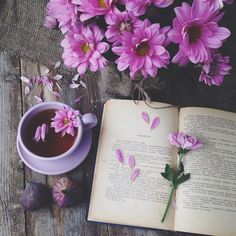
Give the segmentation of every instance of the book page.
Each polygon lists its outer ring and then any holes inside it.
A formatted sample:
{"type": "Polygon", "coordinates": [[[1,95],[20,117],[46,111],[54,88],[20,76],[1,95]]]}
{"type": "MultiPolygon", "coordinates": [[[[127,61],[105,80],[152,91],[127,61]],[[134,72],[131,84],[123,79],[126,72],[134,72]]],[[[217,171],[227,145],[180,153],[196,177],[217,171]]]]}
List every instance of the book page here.
{"type": "Polygon", "coordinates": [[[195,135],[203,140],[205,144],[205,148],[198,151],[193,151],[188,153],[185,163],[186,172],[191,173],[191,179],[178,187],[177,194],[176,230],[190,232],[224,236],[236,235],[236,226],[235,222],[236,216],[236,114],[213,109],[201,108],[184,108],[180,110],[180,123],[179,130],[190,134],[195,135]]]}
{"type": "MultiPolygon", "coordinates": [[[[176,150],[171,147],[167,139],[169,133],[177,130],[178,122],[178,109],[174,107],[163,109],[152,109],[142,102],[136,105],[132,101],[122,100],[110,100],[105,105],[97,155],[93,184],[89,209],[88,220],[102,222],[106,222],[110,223],[172,230],[174,223],[174,210],[172,206],[164,224],[160,222],[168,199],[168,195],[170,191],[170,185],[160,174],[164,169],[166,163],[176,162],[176,150]],[[131,169],[128,164],[128,158],[131,154],[135,159],[135,168],[140,168],[140,174],[135,181],[131,182],[131,169]],[[125,158],[123,166],[117,159],[116,154],[116,149],[122,150],[125,158]],[[152,122],[155,117],[160,117],[160,123],[155,129],[151,130],[150,127],[152,122]],[[148,125],[142,118],[141,113],[145,111],[148,113],[150,121],[148,125]]],[[[159,105],[161,107],[167,106],[167,104],[154,103],[155,106],[159,105]]]]}

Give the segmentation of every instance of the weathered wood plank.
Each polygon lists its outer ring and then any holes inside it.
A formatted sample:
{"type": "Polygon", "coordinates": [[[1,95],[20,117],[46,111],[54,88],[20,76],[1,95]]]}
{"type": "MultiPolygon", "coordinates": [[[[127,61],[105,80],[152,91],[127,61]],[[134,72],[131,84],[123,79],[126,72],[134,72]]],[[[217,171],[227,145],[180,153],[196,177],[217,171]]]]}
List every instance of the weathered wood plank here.
{"type": "Polygon", "coordinates": [[[21,208],[19,202],[20,195],[24,187],[24,182],[23,163],[21,162],[16,149],[16,139],[18,123],[21,117],[21,90],[20,83],[18,78],[20,73],[19,66],[19,58],[11,56],[4,52],[0,52],[0,135],[1,133],[0,140],[0,236],[25,235],[25,216],[24,212],[21,208]]]}
{"type": "MultiPolygon", "coordinates": [[[[53,216],[50,209],[46,208],[33,212],[26,212],[26,224],[27,226],[26,231],[27,235],[45,235],[45,231],[48,236],[55,235],[54,222],[53,216]]],[[[36,63],[26,60],[21,59],[21,76],[30,77],[40,75],[40,65],[36,63]]],[[[37,89],[31,91],[28,96],[25,96],[24,91],[26,84],[22,83],[22,96],[23,114],[31,107],[37,103],[34,96],[39,94],[39,90],[37,89]]],[[[38,173],[33,171],[25,166],[25,179],[26,183],[30,181],[39,182],[45,184],[47,183],[47,176],[38,173]]]]}
{"type": "MultiPolygon", "coordinates": [[[[89,156],[81,165],[71,172],[66,174],[83,183],[86,191],[85,201],[76,207],[65,209],[60,209],[54,204],[51,209],[43,209],[39,211],[31,213],[27,213],[27,235],[45,235],[45,231],[49,235],[84,235],[88,236],[101,235],[107,236],[107,227],[104,225],[100,225],[89,223],[87,223],[86,218],[87,206],[90,193],[89,188],[91,184],[91,175],[93,166],[91,164],[91,160],[95,158],[95,153],[90,152],[89,156]]],[[[81,88],[78,90],[74,90],[67,88],[72,77],[68,76],[64,78],[61,84],[62,90],[62,96],[59,100],[77,109],[79,109],[83,112],[89,112],[91,109],[90,99],[88,90],[81,88]],[[73,102],[75,98],[82,95],[83,93],[84,97],[78,105],[73,102]]],[[[32,76],[39,75],[43,69],[43,65],[35,64],[26,60],[21,60],[21,65],[22,75],[30,77],[32,76]]],[[[46,183],[51,186],[55,183],[60,176],[46,176],[38,174],[26,168],[26,180],[30,181],[31,180],[46,183]]],[[[35,103],[34,95],[39,92],[36,90],[31,92],[29,96],[25,97],[23,95],[23,104],[24,112],[35,103]]],[[[43,90],[44,101],[55,100],[55,98],[50,95],[47,90],[43,90]]]]}

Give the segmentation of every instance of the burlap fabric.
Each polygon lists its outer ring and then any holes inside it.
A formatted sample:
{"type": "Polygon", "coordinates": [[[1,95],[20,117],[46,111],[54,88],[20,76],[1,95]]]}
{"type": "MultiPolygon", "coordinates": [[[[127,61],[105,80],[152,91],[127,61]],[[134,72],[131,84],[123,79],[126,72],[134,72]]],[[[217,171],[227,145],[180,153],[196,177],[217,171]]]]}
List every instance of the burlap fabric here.
{"type": "Polygon", "coordinates": [[[45,8],[47,1],[45,0],[0,0],[0,48],[4,49],[9,52],[23,57],[27,57],[35,60],[47,65],[51,65],[59,60],[61,57],[62,50],[60,46],[60,43],[62,36],[59,30],[50,30],[43,26],[43,22],[45,15],[45,8]]]}
{"type": "MultiPolygon", "coordinates": [[[[24,57],[30,58],[46,65],[51,66],[61,59],[62,49],[60,45],[63,36],[59,30],[50,30],[43,26],[45,11],[47,0],[0,0],[0,48],[14,54],[24,57]]],[[[236,0],[233,5],[226,5],[224,9],[226,13],[221,23],[232,31],[232,35],[223,46],[222,53],[231,57],[231,64],[233,67],[231,74],[225,81],[221,87],[209,87],[198,82],[199,71],[194,72],[194,67],[178,68],[174,65],[170,65],[166,75],[162,76],[167,83],[164,89],[160,90],[156,89],[159,85],[154,83],[158,80],[150,80],[146,84],[146,89],[153,99],[170,103],[182,106],[205,106],[236,111],[236,43],[236,0]]],[[[100,92],[103,93],[105,101],[108,97],[131,97],[133,85],[126,73],[121,75],[115,70],[113,65],[109,65],[105,70],[93,75],[99,79],[99,84],[102,88],[100,92]]],[[[163,9],[157,13],[159,14],[154,13],[151,20],[160,20],[159,15],[163,18],[161,24],[171,24],[174,16],[174,11],[165,12],[169,10],[163,9]]],[[[174,5],[180,5],[182,1],[176,0],[174,5]]],[[[63,70],[64,72],[69,70],[63,70]]]]}

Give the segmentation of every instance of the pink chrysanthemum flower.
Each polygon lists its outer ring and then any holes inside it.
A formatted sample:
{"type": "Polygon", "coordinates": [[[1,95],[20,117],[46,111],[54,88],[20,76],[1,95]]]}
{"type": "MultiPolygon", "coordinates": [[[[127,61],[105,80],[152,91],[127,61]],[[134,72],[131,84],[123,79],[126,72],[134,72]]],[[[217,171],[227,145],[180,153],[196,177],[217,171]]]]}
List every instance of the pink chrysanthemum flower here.
{"type": "Polygon", "coordinates": [[[204,0],[205,2],[209,2],[211,5],[212,6],[216,9],[220,9],[223,8],[224,4],[224,2],[228,4],[232,4],[233,2],[233,0],[204,0]]]}
{"type": "Polygon", "coordinates": [[[62,138],[66,133],[72,135],[73,137],[75,133],[75,129],[79,127],[79,122],[78,116],[80,113],[81,112],[71,109],[73,108],[67,107],[65,107],[55,112],[56,113],[55,117],[52,118],[51,127],[53,127],[54,128],[56,133],[62,132],[62,138]]]}
{"type": "Polygon", "coordinates": [[[145,14],[147,7],[151,5],[152,4],[158,7],[163,8],[164,8],[172,4],[173,2],[173,0],[134,0],[132,1],[126,0],[126,9],[134,13],[134,15],[139,16],[145,14]]]}
{"type": "Polygon", "coordinates": [[[116,61],[118,65],[118,70],[123,71],[129,67],[131,79],[134,79],[137,73],[141,72],[145,79],[150,75],[151,77],[155,77],[157,73],[159,68],[166,67],[169,62],[169,54],[164,45],[166,42],[166,35],[162,31],[159,24],[152,24],[147,20],[142,24],[144,25],[133,32],[124,32],[122,39],[122,46],[113,47],[113,52],[120,56],[116,61]]]}
{"type": "Polygon", "coordinates": [[[88,67],[92,71],[94,72],[105,67],[108,61],[101,55],[109,50],[109,45],[105,42],[101,42],[104,36],[104,34],[98,26],[94,25],[92,26],[82,26],[75,28],[68,32],[61,44],[64,48],[64,51],[62,57],[66,66],[69,67],[77,68],[79,74],[81,75],[85,73],[88,67]]]}
{"type": "Polygon", "coordinates": [[[135,28],[139,26],[140,22],[133,14],[132,12],[126,12],[128,11],[120,12],[117,8],[116,11],[112,14],[108,14],[106,18],[106,22],[108,25],[107,30],[105,34],[106,37],[109,42],[115,42],[114,46],[115,45],[119,44],[121,40],[121,38],[124,32],[132,32],[135,28]]]}
{"type": "Polygon", "coordinates": [[[205,3],[201,0],[194,0],[193,5],[191,6],[184,2],[181,7],[176,7],[175,9],[176,17],[173,21],[173,28],[168,35],[171,41],[175,43],[179,44],[179,51],[172,61],[175,63],[179,63],[182,57],[187,57],[191,62],[196,63],[207,61],[210,59],[210,55],[211,49],[215,49],[221,47],[224,40],[225,40],[230,36],[230,32],[227,28],[223,27],[219,27],[217,23],[220,19],[222,15],[218,15],[218,11],[211,7],[209,3],[205,3]]]}
{"type": "Polygon", "coordinates": [[[191,136],[182,132],[177,132],[169,134],[168,139],[172,145],[178,146],[179,150],[186,150],[186,151],[199,149],[203,147],[204,146],[203,142],[196,138],[197,137],[191,136]]]}
{"type": "Polygon", "coordinates": [[[209,62],[205,62],[202,67],[202,71],[199,78],[199,81],[204,81],[205,83],[206,84],[210,86],[213,85],[220,86],[222,83],[224,79],[224,76],[229,74],[229,70],[230,71],[232,67],[229,65],[230,59],[228,56],[222,56],[221,54],[215,53],[213,52],[211,60],[209,62]]]}
{"type": "Polygon", "coordinates": [[[47,27],[52,28],[56,26],[56,20],[59,24],[59,26],[62,32],[62,33],[66,33],[78,20],[78,16],[77,7],[78,7],[76,4],[72,3],[72,0],[50,0],[47,5],[47,16],[46,16],[44,25],[47,27]]]}
{"type": "Polygon", "coordinates": [[[80,16],[80,20],[83,21],[87,20],[93,17],[101,15],[105,15],[109,13],[112,13],[114,5],[117,1],[113,0],[88,0],[90,1],[84,0],[73,0],[73,2],[79,5],[78,10],[82,13],[80,16]]]}

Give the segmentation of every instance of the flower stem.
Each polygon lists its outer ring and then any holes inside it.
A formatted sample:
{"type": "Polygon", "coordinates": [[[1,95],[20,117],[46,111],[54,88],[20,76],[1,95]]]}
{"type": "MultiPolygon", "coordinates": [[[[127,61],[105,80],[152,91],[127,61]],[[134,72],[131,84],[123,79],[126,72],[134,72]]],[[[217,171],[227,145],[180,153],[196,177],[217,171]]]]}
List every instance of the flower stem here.
{"type": "MultiPolygon", "coordinates": [[[[177,186],[174,186],[173,182],[172,181],[172,186],[171,191],[169,197],[169,199],[167,203],[167,206],[166,206],[164,214],[161,220],[162,223],[164,223],[165,218],[167,214],[169,208],[174,195],[175,189],[176,191],[177,186]]],[[[177,173],[179,172],[180,166],[181,163],[185,154],[181,153],[180,152],[179,157],[177,168],[177,173]]]]}
{"type": "Polygon", "coordinates": [[[171,193],[170,191],[169,199],[166,206],[164,214],[161,220],[162,223],[164,223],[165,218],[167,214],[169,208],[173,197],[174,195],[175,188],[172,184],[171,193]]]}

